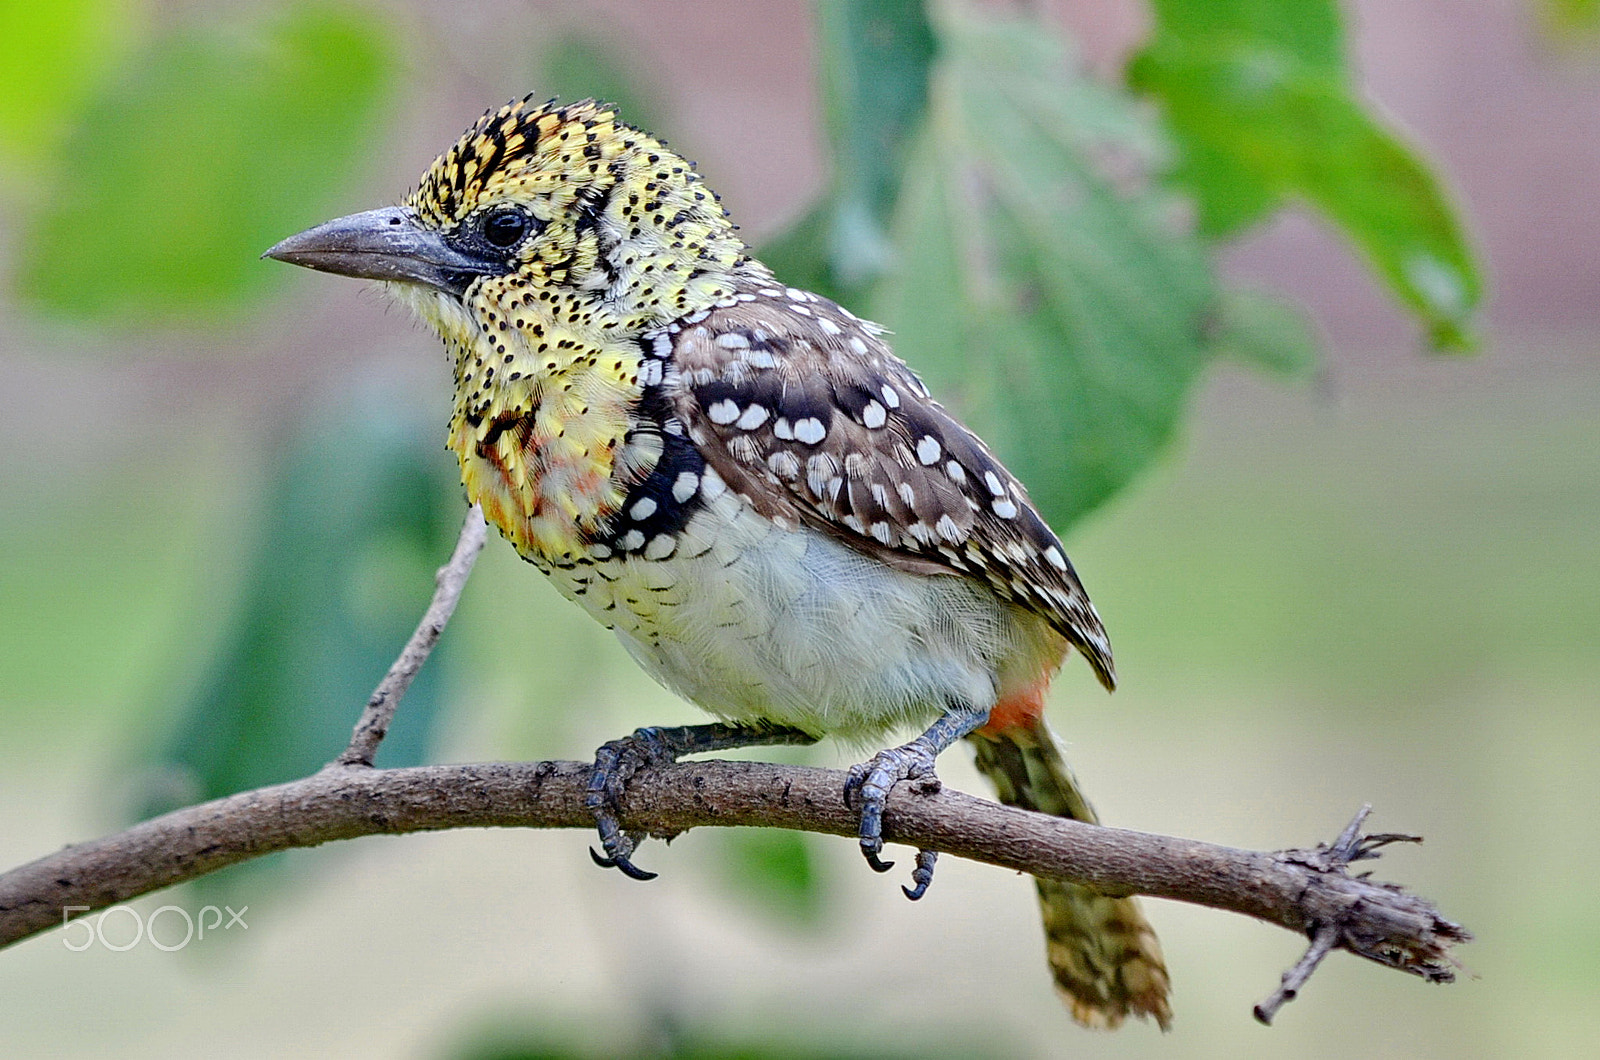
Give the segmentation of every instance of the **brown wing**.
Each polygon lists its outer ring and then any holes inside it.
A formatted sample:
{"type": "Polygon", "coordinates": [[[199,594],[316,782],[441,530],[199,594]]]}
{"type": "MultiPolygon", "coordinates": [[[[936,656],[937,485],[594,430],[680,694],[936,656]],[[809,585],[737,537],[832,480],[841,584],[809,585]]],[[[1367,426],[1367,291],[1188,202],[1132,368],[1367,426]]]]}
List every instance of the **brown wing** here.
{"type": "Polygon", "coordinates": [[[882,330],[818,295],[759,284],[707,313],[695,314],[646,340],[674,369],[662,388],[704,459],[734,489],[775,521],[817,527],[892,566],[921,573],[954,573],[982,579],[1002,597],[1039,613],[1081,650],[1108,689],[1115,680],[1108,638],[1058,539],[1040,517],[1024,490],[981,441],[930,398],[924,385],[879,337],[882,330]]]}

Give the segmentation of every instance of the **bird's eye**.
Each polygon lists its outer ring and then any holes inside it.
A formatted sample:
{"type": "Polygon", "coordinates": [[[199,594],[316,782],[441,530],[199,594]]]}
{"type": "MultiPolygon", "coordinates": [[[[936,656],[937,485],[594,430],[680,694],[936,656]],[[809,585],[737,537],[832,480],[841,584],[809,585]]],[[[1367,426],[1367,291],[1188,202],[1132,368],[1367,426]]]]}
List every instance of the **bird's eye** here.
{"type": "Polygon", "coordinates": [[[481,229],[484,240],[490,245],[501,250],[509,250],[525,238],[531,226],[531,219],[523,210],[513,207],[504,207],[495,210],[486,215],[481,224],[481,229]]]}

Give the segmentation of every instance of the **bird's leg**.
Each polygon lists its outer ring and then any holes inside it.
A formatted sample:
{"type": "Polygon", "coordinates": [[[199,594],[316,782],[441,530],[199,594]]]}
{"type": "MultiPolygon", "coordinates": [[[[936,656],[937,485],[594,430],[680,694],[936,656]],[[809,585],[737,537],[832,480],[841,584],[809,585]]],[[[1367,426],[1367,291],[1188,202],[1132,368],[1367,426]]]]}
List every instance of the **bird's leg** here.
{"type": "MultiPolygon", "coordinates": [[[[844,795],[847,807],[860,801],[859,840],[863,854],[874,871],[885,872],[893,867],[893,862],[883,862],[879,856],[883,846],[882,819],[889,790],[900,780],[923,780],[937,786],[935,760],[938,754],[985,723],[989,714],[988,708],[976,708],[964,704],[952,706],[925,732],[905,745],[880,751],[868,761],[852,767],[845,785],[844,795]]],[[[908,898],[915,900],[923,896],[932,880],[936,851],[919,850],[911,888],[903,888],[908,898]]]]}
{"type": "Polygon", "coordinates": [[[629,860],[638,840],[622,830],[618,818],[622,795],[628,781],[639,769],[671,764],[683,755],[752,746],[783,744],[801,745],[813,743],[817,738],[797,729],[774,725],[744,725],[714,723],[679,727],[645,727],[637,729],[631,736],[608,742],[597,749],[587,788],[585,803],[594,816],[605,853],[604,857],[591,849],[591,855],[600,867],[615,867],[633,879],[653,879],[657,874],[640,869],[629,860]]]}

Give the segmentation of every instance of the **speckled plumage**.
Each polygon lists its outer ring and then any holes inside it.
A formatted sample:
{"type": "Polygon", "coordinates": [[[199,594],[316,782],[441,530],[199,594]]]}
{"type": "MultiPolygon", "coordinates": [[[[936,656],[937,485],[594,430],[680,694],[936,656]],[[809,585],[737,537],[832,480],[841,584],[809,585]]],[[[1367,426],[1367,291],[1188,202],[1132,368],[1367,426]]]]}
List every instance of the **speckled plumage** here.
{"type": "MultiPolygon", "coordinates": [[[[369,213],[359,262],[331,235],[290,250],[303,265],[385,279],[440,334],[453,360],[456,389],[448,437],[469,496],[510,542],[566,595],[614,630],[632,656],[661,682],[721,718],[866,741],[905,725],[976,716],[948,731],[946,742],[978,725],[979,761],[1010,802],[1092,821],[1042,721],[1043,693],[1071,647],[1079,650],[1108,689],[1115,681],[1108,637],[1064,551],[1017,481],[976,437],[937,404],[873,326],[820,296],[784,286],[753,257],[691,164],[595,102],[537,106],[522,100],[488,114],[433,164],[401,211],[369,213]],[[393,251],[371,228],[402,230],[424,265],[368,262],[393,251]]],[[[1167,1022],[1166,975],[1154,936],[1133,901],[1042,885],[1051,964],[1080,1021],[1112,1027],[1131,1013],[1167,1022]]]]}

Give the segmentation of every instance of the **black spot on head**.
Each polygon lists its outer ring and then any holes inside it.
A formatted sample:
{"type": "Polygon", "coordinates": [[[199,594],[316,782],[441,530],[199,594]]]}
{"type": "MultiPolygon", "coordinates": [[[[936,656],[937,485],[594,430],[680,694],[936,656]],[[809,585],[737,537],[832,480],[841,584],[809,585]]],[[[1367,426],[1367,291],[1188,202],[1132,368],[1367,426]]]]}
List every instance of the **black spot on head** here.
{"type": "Polygon", "coordinates": [[[575,197],[574,207],[577,214],[575,225],[575,233],[580,237],[587,232],[599,230],[601,219],[606,209],[615,186],[614,184],[603,187],[591,183],[583,186],[575,197]]]}

